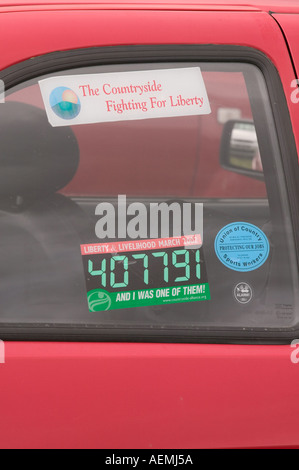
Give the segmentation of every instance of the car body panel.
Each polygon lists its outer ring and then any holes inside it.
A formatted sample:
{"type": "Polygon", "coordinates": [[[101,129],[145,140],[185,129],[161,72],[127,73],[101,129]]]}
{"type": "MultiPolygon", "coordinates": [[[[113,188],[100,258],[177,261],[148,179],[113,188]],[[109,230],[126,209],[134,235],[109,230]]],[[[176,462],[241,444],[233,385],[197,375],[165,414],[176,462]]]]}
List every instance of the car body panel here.
{"type": "Polygon", "coordinates": [[[17,2],[14,0],[4,0],[1,4],[2,9],[14,9],[17,11],[24,9],[35,9],[42,10],[43,8],[50,9],[81,9],[82,7],[86,9],[126,9],[131,10],[135,9],[142,10],[179,10],[218,11],[255,11],[299,13],[299,8],[297,0],[265,0],[251,0],[247,2],[243,2],[239,0],[232,0],[228,2],[225,0],[215,0],[211,3],[207,2],[201,2],[197,0],[191,0],[181,3],[174,3],[173,0],[151,0],[144,2],[134,0],[128,3],[126,0],[113,1],[109,0],[100,1],[100,0],[84,2],[80,1],[74,2],[71,0],[53,0],[44,4],[39,0],[21,0],[17,2]]]}
{"type": "Polygon", "coordinates": [[[283,14],[274,14],[273,16],[280,25],[285,35],[288,45],[290,49],[292,59],[294,63],[296,70],[297,76],[298,78],[299,66],[299,46],[298,39],[299,19],[299,15],[283,14]]]}
{"type": "MultiPolygon", "coordinates": [[[[6,363],[0,366],[0,447],[5,448],[163,448],[268,447],[299,446],[299,431],[294,418],[299,410],[297,395],[299,384],[299,368],[290,361],[291,348],[287,346],[113,343],[75,343],[7,342],[6,347],[6,363]]],[[[201,44],[242,45],[261,51],[274,63],[281,77],[299,150],[299,107],[291,103],[290,84],[295,76],[287,45],[278,24],[269,14],[269,10],[280,12],[299,12],[299,7],[296,1],[249,2],[253,6],[245,6],[233,1],[228,6],[218,0],[214,6],[200,5],[196,2],[173,6],[171,2],[154,2],[150,4],[100,3],[84,5],[65,0],[63,4],[57,0],[46,6],[36,2],[2,2],[0,10],[0,70],[27,59],[60,50],[119,45],[201,44]]],[[[276,17],[285,29],[291,51],[296,54],[295,65],[299,60],[298,45],[294,43],[296,32],[287,29],[287,21],[296,21],[276,17]]]]}
{"type": "Polygon", "coordinates": [[[6,343],[6,364],[0,366],[1,382],[0,400],[1,428],[1,448],[98,448],[117,449],[132,448],[155,449],[177,449],[298,446],[298,428],[295,418],[298,408],[299,365],[291,364],[289,346],[203,345],[193,344],[39,343],[12,343],[6,343]]]}

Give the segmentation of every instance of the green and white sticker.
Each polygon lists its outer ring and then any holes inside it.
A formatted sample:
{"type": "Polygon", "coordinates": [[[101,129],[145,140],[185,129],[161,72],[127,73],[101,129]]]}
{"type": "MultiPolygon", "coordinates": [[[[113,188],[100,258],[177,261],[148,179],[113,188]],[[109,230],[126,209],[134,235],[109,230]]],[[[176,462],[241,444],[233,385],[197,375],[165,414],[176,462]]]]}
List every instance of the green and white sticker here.
{"type": "Polygon", "coordinates": [[[174,237],[165,239],[143,240],[126,243],[119,242],[102,244],[93,244],[81,245],[81,250],[86,280],[88,308],[90,312],[104,311],[120,309],[210,300],[210,292],[203,255],[201,239],[200,234],[184,237],[174,237]]]}

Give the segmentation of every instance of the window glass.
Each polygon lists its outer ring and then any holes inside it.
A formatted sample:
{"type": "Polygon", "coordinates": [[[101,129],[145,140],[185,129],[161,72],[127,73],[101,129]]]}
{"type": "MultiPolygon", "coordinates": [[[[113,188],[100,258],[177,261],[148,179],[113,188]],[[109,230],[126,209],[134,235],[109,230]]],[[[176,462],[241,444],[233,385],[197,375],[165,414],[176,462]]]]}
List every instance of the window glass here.
{"type": "Polygon", "coordinates": [[[260,71],[254,65],[229,63],[161,63],[84,67],[36,77],[9,90],[4,103],[0,104],[0,225],[1,229],[0,266],[0,323],[31,327],[37,325],[64,329],[64,333],[91,328],[101,334],[110,328],[126,332],[130,340],[130,331],[175,331],[178,338],[186,331],[204,332],[222,329],[224,338],[228,329],[248,330],[289,328],[295,325],[297,269],[294,254],[294,246],[280,159],[265,82],[260,71]]]}

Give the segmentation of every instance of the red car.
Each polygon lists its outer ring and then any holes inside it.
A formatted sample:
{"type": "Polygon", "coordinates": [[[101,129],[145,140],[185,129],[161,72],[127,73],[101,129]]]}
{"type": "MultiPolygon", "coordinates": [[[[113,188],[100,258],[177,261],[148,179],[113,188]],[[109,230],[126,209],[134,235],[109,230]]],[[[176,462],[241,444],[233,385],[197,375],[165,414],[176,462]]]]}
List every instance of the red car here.
{"type": "MultiPolygon", "coordinates": [[[[199,449],[204,448],[290,448],[299,446],[297,425],[299,374],[299,282],[298,278],[299,216],[299,79],[299,6],[297,0],[214,1],[211,5],[198,1],[180,2],[78,2],[8,0],[0,2],[0,336],[0,384],[1,448],[199,449]]],[[[152,450],[147,463],[159,462],[159,452],[152,450]]],[[[179,462],[188,462],[185,450],[179,462]]]]}

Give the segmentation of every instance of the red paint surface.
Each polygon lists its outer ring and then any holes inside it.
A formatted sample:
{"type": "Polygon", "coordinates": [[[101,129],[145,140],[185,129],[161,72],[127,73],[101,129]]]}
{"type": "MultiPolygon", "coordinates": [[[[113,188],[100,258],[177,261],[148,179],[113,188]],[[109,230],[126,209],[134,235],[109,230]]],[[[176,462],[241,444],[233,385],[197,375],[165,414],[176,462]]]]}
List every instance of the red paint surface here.
{"type": "MultiPolygon", "coordinates": [[[[22,343],[6,343],[6,363],[0,366],[0,444],[1,448],[46,447],[155,448],[240,447],[299,446],[299,432],[296,419],[298,412],[299,365],[292,364],[290,360],[291,349],[287,346],[251,346],[146,344],[22,343]]],[[[283,36],[277,24],[267,13],[164,11],[64,11],[0,14],[0,69],[31,57],[53,51],[84,47],[137,44],[236,44],[253,47],[262,51],[275,63],[282,79],[298,144],[299,122],[298,109],[290,101],[290,83],[295,77],[283,36]]]]}
{"type": "MultiPolygon", "coordinates": [[[[299,15],[293,15],[287,14],[283,15],[281,14],[279,15],[274,15],[274,17],[281,27],[285,36],[292,55],[292,58],[296,72],[293,76],[293,81],[295,78],[299,79],[299,44],[298,40],[299,22],[299,15]]],[[[285,82],[285,91],[291,116],[293,121],[293,128],[295,133],[295,137],[297,144],[297,150],[299,147],[299,103],[294,103],[291,99],[291,95],[295,88],[291,86],[292,79],[285,82]]],[[[296,96],[298,97],[298,92],[296,96]]]]}
{"type": "Polygon", "coordinates": [[[185,2],[178,3],[171,0],[150,0],[143,2],[139,0],[131,0],[128,4],[127,0],[90,0],[85,3],[81,1],[65,0],[52,0],[43,5],[40,0],[3,0],[1,7],[6,11],[9,9],[21,10],[26,9],[63,9],[67,8],[74,9],[82,8],[95,9],[145,9],[149,10],[153,9],[178,10],[200,10],[204,11],[208,10],[217,11],[257,11],[299,13],[299,8],[297,0],[250,0],[246,1],[238,0],[213,0],[213,2],[196,0],[188,0],[185,2]]]}
{"type": "Polygon", "coordinates": [[[298,78],[299,68],[299,44],[298,40],[299,22],[299,16],[297,15],[286,14],[282,15],[277,15],[277,14],[273,16],[278,22],[282,28],[286,37],[292,56],[296,69],[297,75],[298,78]]]}
{"type": "Polygon", "coordinates": [[[298,409],[299,365],[292,364],[290,358],[291,348],[287,346],[257,346],[156,344],[6,343],[6,363],[0,366],[0,412],[1,418],[0,437],[1,447],[84,448],[116,448],[174,449],[208,447],[243,447],[294,446],[299,444],[299,432],[296,419],[298,409]]]}

